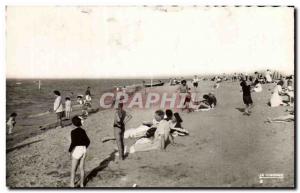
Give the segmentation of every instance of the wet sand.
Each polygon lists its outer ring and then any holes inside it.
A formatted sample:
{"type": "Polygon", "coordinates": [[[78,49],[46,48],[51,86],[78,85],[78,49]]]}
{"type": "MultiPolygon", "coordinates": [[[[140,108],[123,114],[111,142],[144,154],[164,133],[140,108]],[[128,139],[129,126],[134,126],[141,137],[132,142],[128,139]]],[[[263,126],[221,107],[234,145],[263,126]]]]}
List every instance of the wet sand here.
{"type": "MultiPolygon", "coordinates": [[[[113,110],[104,110],[92,115],[85,121],[84,126],[91,141],[87,156],[85,168],[87,179],[86,187],[132,187],[134,183],[139,187],[294,187],[294,123],[265,123],[268,117],[275,117],[287,114],[285,110],[292,107],[283,107],[269,108],[267,103],[271,95],[271,89],[275,85],[263,85],[263,93],[252,93],[253,100],[255,105],[251,116],[244,116],[242,111],[244,107],[242,100],[239,83],[224,82],[220,84],[220,88],[214,91],[218,101],[217,107],[211,111],[205,112],[181,113],[184,127],[190,131],[189,136],[175,138],[176,146],[169,145],[164,153],[159,150],[131,154],[123,161],[119,161],[113,152],[116,145],[113,141],[102,143],[101,139],[106,136],[112,136],[113,110]],[[260,173],[279,173],[284,175],[284,179],[265,179],[263,183],[258,182],[260,173]]],[[[13,149],[7,153],[7,186],[12,187],[68,187],[69,183],[71,162],[68,150],[70,142],[70,133],[73,126],[49,130],[15,144],[13,149]]],[[[129,113],[133,115],[133,119],[127,124],[126,129],[138,127],[144,121],[152,121],[154,111],[159,107],[154,107],[148,110],[126,109],[129,113]]],[[[207,81],[199,84],[198,92],[202,95],[212,90],[213,82],[207,81]]],[[[177,87],[164,86],[153,89],[172,91],[177,87]]],[[[133,145],[134,139],[124,141],[127,146],[133,145]]]]}

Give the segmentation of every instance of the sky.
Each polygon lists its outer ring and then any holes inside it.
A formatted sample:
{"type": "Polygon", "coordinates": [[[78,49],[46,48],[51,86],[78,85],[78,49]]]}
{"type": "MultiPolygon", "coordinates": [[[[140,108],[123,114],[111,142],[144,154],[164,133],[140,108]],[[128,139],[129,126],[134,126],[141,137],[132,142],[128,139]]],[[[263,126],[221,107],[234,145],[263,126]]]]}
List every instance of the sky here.
{"type": "Polygon", "coordinates": [[[165,77],[221,73],[246,72],[270,69],[277,70],[288,74],[294,72],[294,9],[287,7],[204,7],[150,7],[142,6],[124,7],[94,6],[90,7],[38,6],[8,6],[6,10],[6,78],[126,78],[166,76],[165,77]]]}

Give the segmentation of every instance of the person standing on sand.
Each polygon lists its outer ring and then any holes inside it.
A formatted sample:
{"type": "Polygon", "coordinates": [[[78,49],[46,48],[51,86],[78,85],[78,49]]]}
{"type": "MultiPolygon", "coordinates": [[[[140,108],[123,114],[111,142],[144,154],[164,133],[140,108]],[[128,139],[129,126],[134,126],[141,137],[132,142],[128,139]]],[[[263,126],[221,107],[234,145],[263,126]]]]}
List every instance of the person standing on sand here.
{"type": "Polygon", "coordinates": [[[131,115],[126,112],[123,108],[123,104],[124,103],[120,102],[115,112],[114,119],[113,128],[114,126],[114,135],[118,147],[119,157],[120,160],[124,160],[124,139],[125,125],[132,117],[131,115]]]}
{"type": "Polygon", "coordinates": [[[55,90],[54,93],[56,97],[55,101],[54,102],[54,109],[53,107],[55,114],[56,112],[57,118],[57,125],[58,123],[61,127],[62,129],[63,127],[62,120],[64,111],[63,108],[61,95],[59,91],[55,90]]]}
{"type": "Polygon", "coordinates": [[[11,114],[6,124],[7,124],[8,128],[8,134],[12,134],[12,131],[16,123],[16,119],[15,121],[17,115],[18,114],[14,112],[14,113],[11,114]]]}
{"type": "MultiPolygon", "coordinates": [[[[188,96],[189,87],[187,86],[187,82],[186,80],[182,80],[181,83],[181,84],[177,89],[178,92],[179,90],[180,98],[180,103],[183,99],[182,97],[184,97],[184,102],[185,103],[186,101],[186,98],[188,98],[188,96]],[[186,96],[181,96],[184,95],[186,96]]],[[[184,105],[183,103],[182,112],[185,108],[185,104],[184,105]]],[[[189,99],[187,99],[188,101],[189,99]]]]}
{"type": "Polygon", "coordinates": [[[197,88],[198,86],[199,79],[197,75],[195,75],[193,80],[193,84],[194,88],[197,88]]]}
{"type": "Polygon", "coordinates": [[[244,115],[250,115],[251,111],[249,110],[253,107],[253,103],[251,95],[251,85],[247,83],[246,78],[245,80],[245,76],[242,77],[242,82],[240,84],[241,88],[242,86],[243,97],[243,101],[246,106],[244,113],[244,115]]]}
{"type": "Polygon", "coordinates": [[[87,95],[91,96],[90,87],[87,87],[87,89],[85,93],[85,95],[87,95]]]}
{"type": "Polygon", "coordinates": [[[71,131],[71,143],[69,149],[70,154],[72,158],[71,176],[70,187],[75,187],[75,176],[77,168],[79,162],[80,172],[80,187],[84,187],[84,176],[85,178],[84,165],[86,156],[86,152],[89,145],[90,145],[90,141],[84,129],[81,128],[82,124],[82,120],[77,116],[76,116],[72,118],[72,123],[76,128],[71,131]]]}
{"type": "Polygon", "coordinates": [[[65,100],[65,109],[66,117],[69,121],[70,117],[70,113],[72,112],[72,106],[71,101],[69,97],[66,97],[65,100]]]}
{"type": "Polygon", "coordinates": [[[265,73],[265,82],[268,83],[272,83],[271,71],[268,69],[267,70],[265,73]]]}

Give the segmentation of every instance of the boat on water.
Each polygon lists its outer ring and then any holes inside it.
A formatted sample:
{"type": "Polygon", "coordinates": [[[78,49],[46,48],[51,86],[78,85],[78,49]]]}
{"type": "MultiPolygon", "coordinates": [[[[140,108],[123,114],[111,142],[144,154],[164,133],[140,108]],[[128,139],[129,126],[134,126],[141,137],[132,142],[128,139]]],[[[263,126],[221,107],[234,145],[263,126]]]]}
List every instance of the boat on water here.
{"type": "Polygon", "coordinates": [[[17,82],[16,85],[21,85],[23,83],[21,82],[17,82]]]}
{"type": "Polygon", "coordinates": [[[152,87],[163,86],[164,84],[164,82],[160,82],[162,81],[154,83],[150,84],[152,83],[144,84],[145,87],[152,87]]]}

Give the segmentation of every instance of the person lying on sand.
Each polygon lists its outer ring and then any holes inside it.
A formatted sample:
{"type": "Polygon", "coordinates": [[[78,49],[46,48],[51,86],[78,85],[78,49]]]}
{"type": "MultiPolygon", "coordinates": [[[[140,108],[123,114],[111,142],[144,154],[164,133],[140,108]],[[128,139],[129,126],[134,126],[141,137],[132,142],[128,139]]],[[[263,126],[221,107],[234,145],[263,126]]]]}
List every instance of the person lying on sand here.
{"type": "Polygon", "coordinates": [[[280,123],[289,122],[293,122],[294,120],[294,111],[293,109],[291,110],[285,110],[290,113],[287,115],[285,115],[273,118],[267,118],[267,122],[266,120],[265,123],[280,123]]]}
{"type": "Polygon", "coordinates": [[[281,116],[274,118],[270,119],[272,118],[268,118],[266,122],[268,123],[272,123],[276,122],[277,123],[290,122],[294,121],[294,115],[283,115],[285,116],[281,116]]]}
{"type": "MultiPolygon", "coordinates": [[[[145,138],[149,138],[153,137],[158,126],[159,123],[160,122],[155,119],[155,115],[154,118],[152,122],[144,121],[139,127],[126,130],[125,129],[124,135],[124,139],[133,138],[138,139],[145,138]]],[[[189,132],[181,126],[182,122],[183,122],[179,114],[180,113],[174,113],[174,115],[170,120],[170,125],[171,133],[175,135],[176,136],[185,136],[189,134],[189,132]]],[[[102,138],[102,142],[104,143],[108,141],[115,140],[116,140],[116,138],[111,136],[106,136],[102,138]]]]}
{"type": "Polygon", "coordinates": [[[72,123],[76,128],[71,131],[71,143],[69,149],[70,154],[71,152],[72,161],[71,174],[70,187],[75,187],[75,176],[78,165],[79,163],[80,173],[80,187],[84,187],[84,166],[86,155],[86,151],[89,145],[90,145],[90,141],[84,129],[81,128],[82,124],[82,119],[81,119],[77,116],[76,116],[72,118],[72,123]]]}
{"type": "Polygon", "coordinates": [[[130,147],[130,152],[128,153],[132,153],[140,151],[148,151],[158,149],[164,151],[166,147],[166,143],[171,140],[172,140],[170,134],[170,125],[167,119],[164,119],[164,115],[165,113],[161,110],[157,110],[155,113],[155,117],[158,122],[159,120],[159,123],[154,135],[154,138],[142,138],[136,141],[135,144],[130,147]]]}
{"type": "MultiPolygon", "coordinates": [[[[148,132],[151,132],[151,134],[153,130],[153,136],[159,122],[154,117],[152,122],[146,121],[143,122],[140,126],[136,128],[132,128],[127,130],[125,130],[124,135],[124,139],[133,138],[138,138],[138,139],[143,137],[147,137],[146,134],[148,130],[152,130],[148,132]]],[[[116,140],[115,137],[107,136],[102,138],[102,142],[104,143],[111,140],[116,140]]]]}

